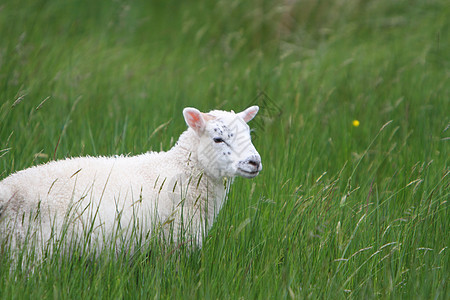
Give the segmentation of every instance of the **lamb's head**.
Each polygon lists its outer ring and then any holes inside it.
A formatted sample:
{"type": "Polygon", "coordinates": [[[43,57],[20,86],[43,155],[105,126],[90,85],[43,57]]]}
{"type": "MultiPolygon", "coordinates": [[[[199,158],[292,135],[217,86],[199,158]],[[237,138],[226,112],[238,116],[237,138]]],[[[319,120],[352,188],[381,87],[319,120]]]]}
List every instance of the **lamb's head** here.
{"type": "Polygon", "coordinates": [[[199,162],[207,174],[216,178],[240,176],[250,178],[257,176],[262,169],[261,158],[251,141],[250,129],[246,122],[252,120],[259,110],[259,106],[252,106],[239,113],[230,112],[215,110],[208,113],[203,113],[194,108],[185,108],[183,111],[184,118],[189,127],[192,128],[198,137],[197,150],[197,157],[199,162]]]}

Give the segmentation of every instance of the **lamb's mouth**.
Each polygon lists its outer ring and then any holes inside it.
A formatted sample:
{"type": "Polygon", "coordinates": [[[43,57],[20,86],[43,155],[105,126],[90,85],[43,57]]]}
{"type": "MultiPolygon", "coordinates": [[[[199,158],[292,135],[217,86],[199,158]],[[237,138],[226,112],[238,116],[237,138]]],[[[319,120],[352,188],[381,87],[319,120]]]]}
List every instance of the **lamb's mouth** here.
{"type": "Polygon", "coordinates": [[[259,174],[259,170],[252,171],[248,171],[241,168],[238,168],[239,175],[241,175],[243,177],[247,178],[251,178],[255,177],[259,174]]]}

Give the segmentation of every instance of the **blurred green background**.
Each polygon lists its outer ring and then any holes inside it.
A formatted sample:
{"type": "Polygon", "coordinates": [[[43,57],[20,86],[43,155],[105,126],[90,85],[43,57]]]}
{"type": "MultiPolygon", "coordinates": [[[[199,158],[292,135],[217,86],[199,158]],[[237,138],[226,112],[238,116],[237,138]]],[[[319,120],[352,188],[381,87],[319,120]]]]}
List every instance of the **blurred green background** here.
{"type": "MultiPolygon", "coordinates": [[[[204,111],[219,109],[239,111],[254,103],[260,106],[260,114],[252,122],[254,143],[263,158],[264,171],[252,181],[238,179],[203,248],[189,254],[187,250],[150,256],[149,261],[137,263],[102,260],[87,267],[77,261],[41,264],[38,273],[10,275],[1,264],[0,294],[4,297],[85,297],[290,298],[397,298],[446,298],[448,294],[449,239],[448,180],[450,5],[444,0],[391,0],[167,1],[3,0],[0,4],[0,179],[18,170],[55,159],[85,155],[135,154],[170,149],[186,126],[181,114],[183,107],[192,106],[204,111]]],[[[1,263],[7,264],[9,254],[4,254],[1,263]]]]}

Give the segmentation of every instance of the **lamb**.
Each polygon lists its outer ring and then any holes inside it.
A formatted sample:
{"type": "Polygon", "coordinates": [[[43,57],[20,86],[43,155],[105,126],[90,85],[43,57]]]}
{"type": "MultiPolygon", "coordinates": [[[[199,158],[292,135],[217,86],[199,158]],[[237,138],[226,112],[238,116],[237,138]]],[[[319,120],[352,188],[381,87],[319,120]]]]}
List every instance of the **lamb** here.
{"type": "Polygon", "coordinates": [[[182,133],[175,145],[167,152],[150,152],[135,156],[91,157],[69,158],[22,170],[0,181],[0,240],[8,238],[14,246],[33,236],[36,247],[42,247],[66,236],[82,236],[89,232],[89,236],[98,247],[119,240],[138,238],[153,236],[158,229],[165,236],[171,235],[172,241],[177,242],[183,232],[196,244],[202,246],[202,238],[208,231],[226,199],[231,184],[235,176],[250,178],[257,176],[262,169],[261,158],[251,141],[250,130],[247,124],[258,113],[258,106],[252,106],[239,113],[214,110],[205,114],[194,108],[184,108],[183,113],[188,129],[182,133]]]}

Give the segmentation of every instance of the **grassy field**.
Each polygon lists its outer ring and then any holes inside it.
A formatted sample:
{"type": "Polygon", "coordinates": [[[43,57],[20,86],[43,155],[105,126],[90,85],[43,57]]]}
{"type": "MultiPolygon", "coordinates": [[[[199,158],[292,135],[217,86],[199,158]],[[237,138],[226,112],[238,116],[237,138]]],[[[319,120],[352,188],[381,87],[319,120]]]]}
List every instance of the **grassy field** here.
{"type": "Polygon", "coordinates": [[[10,249],[0,248],[0,297],[5,299],[128,298],[274,299],[295,298],[368,298],[449,299],[450,214],[448,208],[449,191],[450,81],[450,7],[445,0],[306,1],[171,1],[3,0],[0,4],[0,178],[27,167],[70,156],[130,154],[169,149],[186,126],[181,113],[184,106],[193,106],[205,111],[212,109],[241,110],[251,104],[259,104],[261,112],[250,125],[254,128],[254,143],[262,157],[264,170],[255,180],[237,179],[226,204],[201,249],[164,248],[158,240],[149,245],[150,255],[116,257],[106,252],[94,258],[86,253],[74,258],[54,255],[35,263],[30,259],[23,263],[24,268],[15,268],[10,249]]]}

